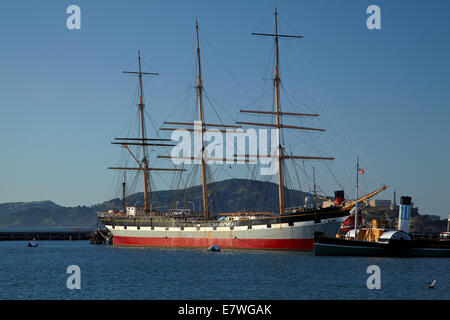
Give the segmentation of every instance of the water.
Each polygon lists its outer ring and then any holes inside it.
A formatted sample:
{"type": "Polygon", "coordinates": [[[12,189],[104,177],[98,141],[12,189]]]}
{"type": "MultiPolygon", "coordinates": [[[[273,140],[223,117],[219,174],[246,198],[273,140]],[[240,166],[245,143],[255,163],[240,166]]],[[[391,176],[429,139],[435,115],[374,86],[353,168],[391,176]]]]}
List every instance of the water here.
{"type": "Polygon", "coordinates": [[[210,252],[198,249],[125,248],[97,245],[90,245],[88,241],[41,241],[38,248],[28,248],[26,241],[1,241],[0,246],[0,299],[450,299],[450,258],[371,258],[349,257],[315,257],[309,252],[235,251],[210,252]],[[369,275],[365,272],[369,265],[378,265],[381,269],[381,290],[369,290],[365,284],[369,275]],[[78,265],[81,270],[81,290],[67,290],[66,281],[69,276],[66,272],[68,265],[78,265]],[[436,289],[427,289],[432,280],[437,280],[436,289]]]}

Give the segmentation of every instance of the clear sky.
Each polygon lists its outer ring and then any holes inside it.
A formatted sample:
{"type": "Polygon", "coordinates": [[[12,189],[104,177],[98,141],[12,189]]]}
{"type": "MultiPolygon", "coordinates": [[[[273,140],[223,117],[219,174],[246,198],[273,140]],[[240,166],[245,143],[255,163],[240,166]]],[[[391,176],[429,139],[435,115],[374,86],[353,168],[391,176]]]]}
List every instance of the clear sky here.
{"type": "MultiPolygon", "coordinates": [[[[89,205],[113,198],[113,175],[105,168],[117,162],[119,150],[110,144],[112,138],[125,134],[136,92],[136,81],[120,72],[127,68],[136,68],[137,49],[141,50],[147,71],[159,72],[161,76],[145,81],[145,93],[147,109],[155,126],[175,114],[174,121],[184,119],[176,110],[194,84],[195,51],[194,22],[198,16],[207,93],[225,107],[224,117],[235,114],[240,106],[251,106],[259,97],[272,71],[266,68],[273,43],[267,39],[251,36],[250,32],[272,32],[273,1],[190,0],[142,1],[34,1],[6,0],[0,2],[0,202],[51,200],[66,206],[89,205]],[[68,30],[66,8],[73,3],[81,7],[81,30],[68,30]]],[[[370,192],[384,183],[392,186],[379,197],[391,199],[393,189],[400,195],[410,195],[422,213],[436,214],[445,217],[450,213],[447,200],[450,193],[450,58],[450,1],[385,1],[279,0],[280,32],[302,34],[305,39],[281,41],[280,45],[282,81],[287,91],[294,92],[297,98],[322,117],[312,125],[328,129],[320,138],[322,154],[336,157],[334,168],[339,179],[351,195],[353,189],[355,160],[358,154],[367,173],[362,177],[362,186],[370,192]],[[381,30],[368,30],[366,8],[373,3],[381,7],[381,30]]],[[[159,189],[168,188],[161,183],[159,189]]]]}

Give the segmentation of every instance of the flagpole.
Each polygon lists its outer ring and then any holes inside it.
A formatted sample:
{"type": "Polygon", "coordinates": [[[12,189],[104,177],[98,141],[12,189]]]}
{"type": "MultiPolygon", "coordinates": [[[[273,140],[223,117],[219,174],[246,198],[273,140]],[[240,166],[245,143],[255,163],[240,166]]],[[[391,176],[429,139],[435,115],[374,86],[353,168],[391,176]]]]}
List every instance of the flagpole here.
{"type": "Polygon", "coordinates": [[[354,240],[357,240],[358,222],[358,189],[359,165],[359,155],[357,158],[357,168],[356,173],[357,171],[356,180],[356,197],[355,214],[355,233],[354,240]]]}

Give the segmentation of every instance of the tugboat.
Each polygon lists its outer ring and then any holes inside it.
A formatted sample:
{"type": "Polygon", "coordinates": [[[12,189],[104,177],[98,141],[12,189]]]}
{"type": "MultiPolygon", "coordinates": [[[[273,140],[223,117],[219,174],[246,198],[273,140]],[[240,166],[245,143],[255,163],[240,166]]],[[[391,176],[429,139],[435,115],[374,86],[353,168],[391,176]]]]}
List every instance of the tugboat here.
{"type": "Polygon", "coordinates": [[[411,209],[411,197],[405,196],[400,198],[398,230],[385,230],[377,228],[358,229],[358,225],[355,223],[355,229],[350,230],[347,234],[346,239],[323,237],[319,237],[315,239],[314,250],[314,254],[320,256],[373,256],[396,257],[450,257],[450,241],[446,240],[429,240],[415,239],[409,235],[409,224],[411,209]]]}

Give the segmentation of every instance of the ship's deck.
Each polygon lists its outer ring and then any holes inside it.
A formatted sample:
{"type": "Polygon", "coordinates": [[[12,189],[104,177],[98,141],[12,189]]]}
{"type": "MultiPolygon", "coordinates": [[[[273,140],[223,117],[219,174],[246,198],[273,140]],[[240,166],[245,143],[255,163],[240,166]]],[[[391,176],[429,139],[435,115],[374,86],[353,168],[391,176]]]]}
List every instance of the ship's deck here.
{"type": "Polygon", "coordinates": [[[167,213],[153,212],[147,215],[129,216],[123,214],[99,212],[98,220],[104,224],[112,225],[135,226],[166,226],[189,227],[202,225],[203,226],[217,227],[220,226],[248,226],[260,224],[264,224],[268,225],[284,223],[292,226],[294,222],[311,221],[319,224],[321,220],[341,217],[349,215],[349,210],[342,209],[341,207],[331,207],[302,212],[293,212],[282,214],[270,214],[266,213],[262,215],[258,215],[250,213],[244,213],[237,218],[236,216],[219,216],[206,220],[201,215],[170,215],[167,213]]]}

